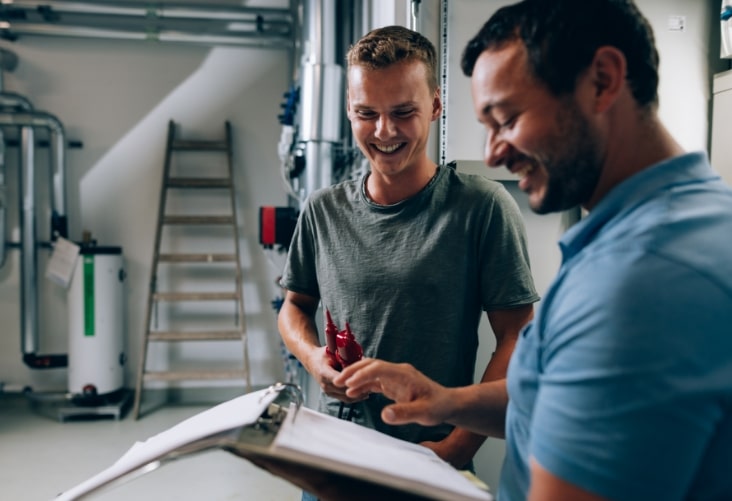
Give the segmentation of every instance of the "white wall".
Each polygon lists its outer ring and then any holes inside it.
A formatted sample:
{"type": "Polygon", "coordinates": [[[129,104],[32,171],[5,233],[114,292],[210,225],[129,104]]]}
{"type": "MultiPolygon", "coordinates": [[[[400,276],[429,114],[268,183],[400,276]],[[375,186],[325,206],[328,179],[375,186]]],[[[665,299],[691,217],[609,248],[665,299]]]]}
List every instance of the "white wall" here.
{"type": "MultiPolygon", "coordinates": [[[[285,205],[286,199],[279,176],[276,146],[279,136],[278,107],[291,79],[288,50],[223,48],[136,42],[27,37],[15,43],[2,42],[3,47],[18,54],[19,63],[15,71],[4,74],[4,91],[25,95],[37,110],[54,114],[64,125],[68,139],[83,141],[83,148],[67,150],[67,207],[71,240],[79,241],[83,230],[91,231],[98,244],[122,246],[128,275],[126,282],[127,354],[126,386],[133,387],[140,349],[168,120],[179,122],[183,135],[194,138],[223,138],[224,121],[231,121],[235,143],[234,159],[244,279],[245,305],[253,383],[257,387],[282,378],[279,339],[271,301],[278,292],[273,285],[278,272],[258,243],[258,208],[263,205],[285,205]]],[[[12,387],[31,386],[34,390],[65,391],[67,369],[31,370],[21,362],[18,250],[9,250],[7,263],[0,271],[0,315],[4,322],[0,339],[0,382],[12,387]]],[[[40,314],[40,354],[66,352],[66,291],[42,279],[48,252],[39,252],[40,314]]],[[[17,241],[17,152],[8,151],[10,232],[17,241]]],[[[41,207],[39,214],[39,239],[48,240],[48,212],[41,207]]],[[[37,182],[44,183],[48,175],[40,169],[37,182]]],[[[39,164],[44,165],[44,153],[37,153],[39,164]]]]}
{"type": "Polygon", "coordinates": [[[709,62],[709,53],[719,54],[719,46],[711,46],[710,19],[719,17],[719,0],[635,0],[652,25],[660,55],[659,77],[660,118],[683,147],[688,150],[707,150],[709,134],[709,122],[708,109],[711,97],[711,72],[709,62]],[[683,19],[684,29],[680,30],[672,27],[679,18],[683,19]]]}

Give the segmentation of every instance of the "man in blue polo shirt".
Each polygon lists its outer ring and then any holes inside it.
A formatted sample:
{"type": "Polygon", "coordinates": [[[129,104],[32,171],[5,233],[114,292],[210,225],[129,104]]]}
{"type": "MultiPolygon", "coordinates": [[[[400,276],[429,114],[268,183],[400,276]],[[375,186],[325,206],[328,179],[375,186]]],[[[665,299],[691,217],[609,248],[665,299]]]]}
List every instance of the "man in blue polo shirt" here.
{"type": "Polygon", "coordinates": [[[350,398],[377,391],[398,402],[383,409],[382,417],[387,424],[447,422],[506,440],[506,456],[497,492],[499,500],[732,500],[732,226],[732,191],[710,167],[705,153],[686,153],[657,118],[658,56],[650,26],[631,0],[527,0],[498,10],[466,47],[461,65],[471,81],[475,111],[487,134],[486,164],[506,167],[521,177],[519,184],[536,213],[547,213],[581,205],[589,213],[560,239],[563,263],[530,325],[522,332],[511,361],[506,384],[490,383],[449,389],[426,378],[412,367],[368,359],[346,369],[333,383],[347,385],[350,398]]]}

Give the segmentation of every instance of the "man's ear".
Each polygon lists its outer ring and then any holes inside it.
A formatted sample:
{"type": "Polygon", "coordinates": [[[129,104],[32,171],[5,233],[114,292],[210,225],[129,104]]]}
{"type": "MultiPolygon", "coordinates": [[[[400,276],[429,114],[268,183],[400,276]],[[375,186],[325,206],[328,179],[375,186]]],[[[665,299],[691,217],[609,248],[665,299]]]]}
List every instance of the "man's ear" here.
{"type": "Polygon", "coordinates": [[[441,97],[441,88],[437,87],[434,94],[433,99],[433,104],[432,121],[433,121],[439,118],[442,112],[443,107],[441,97]]]}
{"type": "Polygon", "coordinates": [[[626,59],[623,53],[615,47],[609,46],[602,46],[596,50],[593,60],[590,67],[590,74],[595,91],[595,112],[603,112],[610,108],[625,87],[627,74],[626,59]]]}

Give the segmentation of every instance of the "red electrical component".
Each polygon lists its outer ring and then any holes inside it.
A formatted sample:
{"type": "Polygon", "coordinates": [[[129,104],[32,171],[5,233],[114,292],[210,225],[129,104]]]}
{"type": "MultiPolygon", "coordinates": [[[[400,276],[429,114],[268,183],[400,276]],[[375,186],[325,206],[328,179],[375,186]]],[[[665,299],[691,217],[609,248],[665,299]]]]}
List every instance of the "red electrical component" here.
{"type": "Polygon", "coordinates": [[[362,347],[355,339],[349,325],[346,321],[346,328],[341,332],[333,321],[329,311],[326,308],[326,325],[325,329],[326,345],[326,351],[334,367],[339,370],[362,359],[363,353],[362,347]]]}

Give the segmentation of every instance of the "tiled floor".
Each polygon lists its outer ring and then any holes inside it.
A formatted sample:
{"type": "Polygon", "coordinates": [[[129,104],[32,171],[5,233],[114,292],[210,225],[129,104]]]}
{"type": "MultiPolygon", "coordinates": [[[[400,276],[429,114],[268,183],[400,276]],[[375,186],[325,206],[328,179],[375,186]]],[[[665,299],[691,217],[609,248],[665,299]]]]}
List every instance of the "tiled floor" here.
{"type": "MultiPolygon", "coordinates": [[[[62,422],[54,412],[21,394],[0,394],[0,499],[4,501],[50,501],[58,494],[111,465],[137,441],[144,440],[207,408],[203,406],[165,406],[135,420],[128,414],[120,420],[108,415],[91,418],[73,417],[62,422]]],[[[295,501],[300,499],[300,489],[254,466],[247,461],[222,451],[213,451],[187,457],[167,464],[155,471],[102,491],[89,499],[104,501],[168,501],[239,501],[295,501]]]]}

